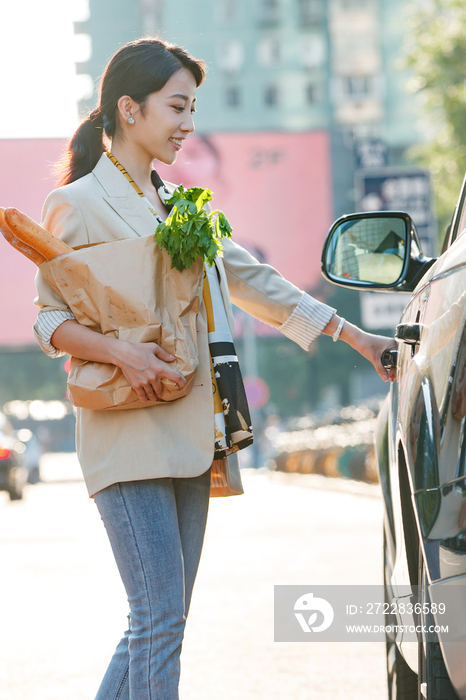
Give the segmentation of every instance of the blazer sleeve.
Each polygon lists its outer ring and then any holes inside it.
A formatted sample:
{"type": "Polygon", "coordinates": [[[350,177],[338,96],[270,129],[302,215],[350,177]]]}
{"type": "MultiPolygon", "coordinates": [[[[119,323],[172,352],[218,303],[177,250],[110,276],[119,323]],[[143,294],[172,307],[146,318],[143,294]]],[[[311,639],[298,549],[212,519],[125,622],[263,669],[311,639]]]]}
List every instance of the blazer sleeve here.
{"type": "MultiPolygon", "coordinates": [[[[87,244],[89,240],[87,227],[81,209],[66,187],[52,191],[45,201],[42,213],[41,225],[50,232],[58,237],[72,247],[87,244]]],[[[34,325],[33,329],[37,340],[42,349],[48,354],[54,356],[58,354],[54,352],[48,338],[44,338],[43,329],[55,322],[57,327],[61,324],[54,321],[54,316],[61,316],[62,321],[74,317],[66,303],[48,283],[38,269],[36,277],[36,286],[38,294],[33,303],[40,308],[39,317],[44,317],[34,325]],[[52,311],[60,311],[66,313],[46,316],[42,315],[52,311]]]]}
{"type": "Polygon", "coordinates": [[[275,269],[269,265],[262,264],[243,248],[225,237],[222,241],[224,252],[223,262],[232,302],[250,314],[269,325],[276,327],[285,335],[299,344],[303,349],[308,350],[312,342],[320,335],[335,313],[335,310],[304,292],[288,281],[275,269]]]}

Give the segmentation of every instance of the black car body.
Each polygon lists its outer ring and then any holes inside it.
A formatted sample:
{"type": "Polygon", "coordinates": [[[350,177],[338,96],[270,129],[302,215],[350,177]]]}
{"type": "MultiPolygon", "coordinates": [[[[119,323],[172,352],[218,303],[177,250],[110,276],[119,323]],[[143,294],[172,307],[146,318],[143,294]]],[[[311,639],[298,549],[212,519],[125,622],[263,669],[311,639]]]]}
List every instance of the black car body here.
{"type": "Polygon", "coordinates": [[[415,624],[419,632],[417,642],[407,641],[402,633],[387,635],[387,661],[390,698],[409,700],[433,700],[466,699],[466,188],[465,183],[442,254],[437,260],[423,257],[415,229],[408,215],[402,212],[374,212],[351,215],[338,220],[331,229],[323,250],[322,265],[324,277],[337,284],[362,290],[412,292],[398,327],[397,381],[392,385],[378,417],[376,436],[376,452],[384,502],[384,570],[386,600],[406,600],[406,586],[411,592],[409,600],[419,602],[415,612],[397,616],[398,625],[415,624]],[[438,628],[449,625],[450,635],[424,633],[424,629],[438,628]],[[438,601],[447,601],[446,612],[439,614],[438,601]]]}

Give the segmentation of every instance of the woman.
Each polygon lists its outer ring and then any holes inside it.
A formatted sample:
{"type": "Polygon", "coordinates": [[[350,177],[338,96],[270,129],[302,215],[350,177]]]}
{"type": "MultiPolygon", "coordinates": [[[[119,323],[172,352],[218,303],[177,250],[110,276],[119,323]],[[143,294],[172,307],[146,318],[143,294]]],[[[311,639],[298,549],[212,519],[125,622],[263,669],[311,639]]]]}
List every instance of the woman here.
{"type": "MultiPolygon", "coordinates": [[[[227,446],[214,445],[214,416],[208,340],[211,332],[203,298],[198,319],[199,366],[196,384],[190,394],[181,400],[141,409],[109,412],[78,409],[77,448],[90,496],[94,498],[105,526],[128,597],[130,626],[117,648],[97,694],[97,700],[178,699],[179,659],[184,629],[203,541],[208,507],[212,457],[236,451],[233,436],[227,446]]],[[[165,219],[168,213],[165,203],[174,187],[162,182],[153,169],[153,159],[173,165],[185,139],[194,130],[193,117],[197,88],[204,80],[204,63],[189,56],[183,49],[156,39],[143,39],[123,46],[111,60],[102,79],[100,103],[78,129],[71,142],[63,186],[51,193],[44,204],[43,225],[72,246],[153,234],[157,222],[165,219]],[[110,141],[110,151],[104,152],[103,131],[110,141]]],[[[213,306],[232,324],[229,294],[235,303],[258,318],[278,328],[306,349],[322,333],[344,340],[372,362],[384,380],[390,378],[380,363],[381,352],[394,344],[390,339],[367,334],[339,318],[333,309],[307,295],[282,278],[273,268],[261,264],[232,241],[224,240],[224,256],[208,275],[213,306]]],[[[183,386],[184,378],[165,364],[175,359],[154,343],[131,343],[102,335],[78,324],[64,302],[38,274],[38,303],[41,309],[35,329],[40,345],[51,356],[67,353],[81,359],[119,366],[142,402],[155,400],[161,391],[161,379],[167,378],[183,386]]]]}

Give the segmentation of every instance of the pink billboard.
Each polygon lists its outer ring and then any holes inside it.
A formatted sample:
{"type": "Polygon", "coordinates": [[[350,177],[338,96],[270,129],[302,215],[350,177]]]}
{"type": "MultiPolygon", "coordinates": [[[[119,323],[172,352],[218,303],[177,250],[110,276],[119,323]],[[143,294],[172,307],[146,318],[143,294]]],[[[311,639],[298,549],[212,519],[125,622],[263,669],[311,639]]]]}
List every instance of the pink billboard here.
{"type": "MultiPolygon", "coordinates": [[[[320,254],[325,236],[332,219],[330,155],[329,135],[325,132],[294,133],[274,132],[248,132],[244,133],[219,133],[204,137],[194,134],[187,139],[175,165],[169,167],[156,162],[155,167],[164,179],[190,187],[194,185],[210,188],[214,192],[213,206],[224,211],[233,226],[233,238],[263,261],[273,265],[288,279],[301,288],[308,289],[314,286],[320,276],[320,254]]],[[[0,140],[0,206],[14,206],[39,221],[41,208],[47,194],[56,186],[53,165],[60,157],[66,144],[64,139],[0,140]]],[[[0,235],[0,257],[2,268],[0,279],[0,346],[22,346],[36,343],[31,329],[38,311],[33,307],[35,266],[9,246],[0,235]]]]}
{"type": "Polygon", "coordinates": [[[220,133],[205,137],[195,135],[188,137],[175,165],[169,167],[155,163],[160,175],[171,182],[207,187],[213,191],[213,207],[225,212],[233,227],[233,239],[251,250],[256,249],[263,260],[275,267],[288,279],[303,289],[309,289],[317,282],[320,272],[320,256],[322,245],[332,219],[330,149],[329,134],[324,131],[304,133],[267,132],[220,133]]]}
{"type": "MultiPolygon", "coordinates": [[[[61,156],[67,140],[59,139],[9,139],[0,141],[0,207],[15,207],[23,211],[36,220],[40,220],[41,208],[46,196],[55,186],[56,178],[53,174],[53,165],[61,156]]],[[[32,328],[37,315],[37,309],[33,304],[35,293],[34,276],[37,269],[35,265],[15,250],[0,235],[0,346],[22,346],[35,344],[32,328]]]]}

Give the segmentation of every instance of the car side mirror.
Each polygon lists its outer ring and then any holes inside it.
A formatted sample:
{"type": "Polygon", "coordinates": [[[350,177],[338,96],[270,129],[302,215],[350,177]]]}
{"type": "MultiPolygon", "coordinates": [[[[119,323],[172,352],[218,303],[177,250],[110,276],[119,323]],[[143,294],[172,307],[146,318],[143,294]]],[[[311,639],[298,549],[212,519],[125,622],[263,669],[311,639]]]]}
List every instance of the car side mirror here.
{"type": "Polygon", "coordinates": [[[323,276],[334,284],[361,290],[381,290],[406,292],[413,291],[419,280],[435,260],[423,257],[418,236],[411,218],[407,213],[382,211],[352,214],[342,217],[335,222],[330,230],[324,245],[321,263],[323,276]]]}

